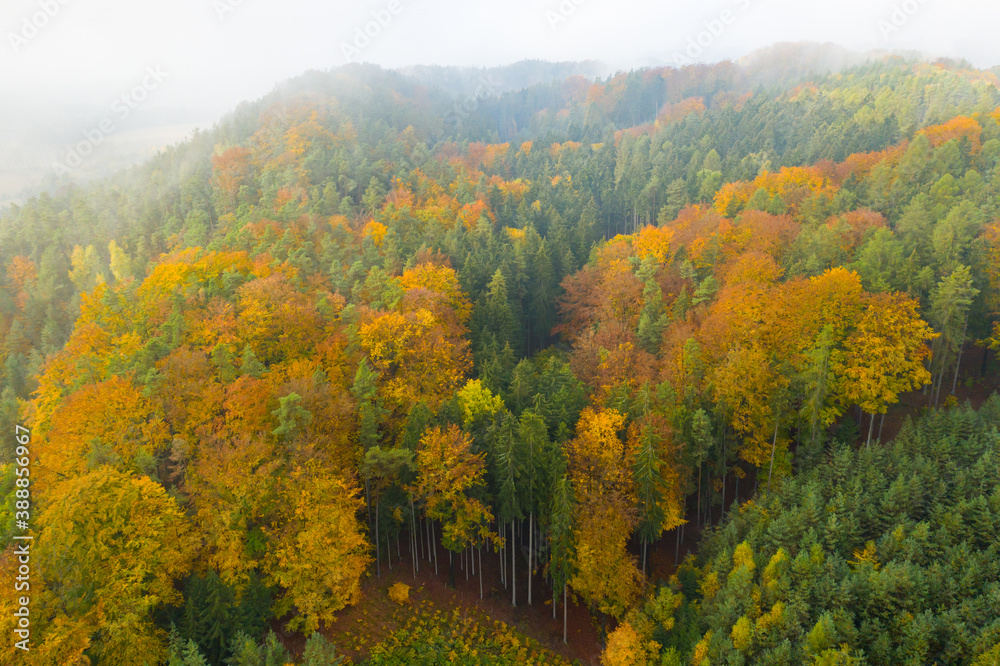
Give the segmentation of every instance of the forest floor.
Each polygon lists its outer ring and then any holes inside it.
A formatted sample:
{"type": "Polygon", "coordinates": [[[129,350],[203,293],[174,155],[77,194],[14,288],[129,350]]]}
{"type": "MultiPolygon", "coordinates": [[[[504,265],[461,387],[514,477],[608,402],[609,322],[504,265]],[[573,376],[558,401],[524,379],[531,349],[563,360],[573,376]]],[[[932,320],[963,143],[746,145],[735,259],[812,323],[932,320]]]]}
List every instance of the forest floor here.
{"type": "MultiPolygon", "coordinates": [[[[527,567],[523,557],[517,561],[517,607],[511,606],[511,591],[501,583],[499,554],[482,549],[483,596],[480,600],[479,559],[475,563],[476,576],[469,575],[455,562],[455,588],[449,586],[448,551],[438,544],[438,575],[434,571],[434,564],[424,557],[414,578],[411,556],[405,540],[400,544],[401,562],[397,559],[396,544],[392,544],[393,570],[389,570],[383,553],[381,578],[374,573],[362,581],[362,600],[338,613],[335,621],[324,626],[322,633],[338,647],[338,653],[348,656],[355,664],[365,660],[373,647],[404,626],[408,614],[398,612],[401,606],[387,596],[389,587],[398,581],[410,586],[410,606],[429,601],[435,609],[446,611],[459,609],[505,623],[518,632],[536,641],[544,648],[568,661],[588,666],[599,664],[603,647],[600,636],[600,628],[587,609],[574,603],[570,596],[567,623],[568,644],[563,643],[563,618],[561,597],[557,609],[557,620],[552,617],[552,592],[541,575],[535,575],[532,582],[532,605],[527,605],[527,567]]],[[[288,634],[275,623],[274,628],[292,654],[301,655],[305,642],[301,634],[288,634]]]]}
{"type": "MultiPolygon", "coordinates": [[[[383,558],[381,578],[373,574],[362,581],[362,601],[339,612],[336,620],[324,627],[323,634],[356,663],[364,660],[372,648],[404,625],[406,615],[399,612],[400,606],[388,597],[388,588],[398,581],[410,586],[411,605],[429,601],[434,608],[447,611],[457,608],[503,622],[564,659],[586,666],[599,664],[603,647],[599,621],[593,618],[588,609],[570,599],[567,619],[568,643],[563,644],[563,620],[561,598],[557,607],[556,619],[552,618],[552,592],[540,574],[533,577],[533,605],[527,605],[527,580],[525,559],[517,561],[517,607],[512,606],[510,588],[501,582],[499,554],[486,550],[482,551],[483,579],[483,596],[480,600],[479,560],[475,564],[476,576],[469,575],[456,563],[454,589],[449,584],[448,551],[438,544],[438,574],[424,555],[415,577],[406,542],[400,544],[401,561],[397,559],[395,543],[392,548],[393,565],[391,571],[383,558]]],[[[999,362],[991,352],[984,365],[983,349],[971,345],[966,348],[955,394],[959,404],[969,402],[976,408],[1000,388],[1000,373],[994,371],[999,362]]],[[[686,524],[678,544],[676,531],[649,547],[647,565],[650,581],[654,583],[668,579],[688,554],[696,552],[701,535],[695,520],[693,500],[688,507],[686,524]]],[[[881,427],[881,441],[888,442],[895,438],[907,418],[917,418],[927,410],[929,396],[920,391],[900,395],[900,401],[887,412],[884,423],[875,422],[873,440],[877,438],[881,427]]],[[[293,654],[301,655],[305,641],[303,635],[284,633],[280,622],[274,622],[273,627],[293,654]]],[[[740,501],[746,501],[753,493],[753,480],[749,475],[739,488],[740,501]]],[[[869,424],[866,415],[858,426],[860,432],[858,446],[864,446],[869,424]]],[[[717,505],[711,509],[713,524],[720,517],[717,505]]],[[[631,542],[630,550],[641,557],[641,548],[631,542]]],[[[731,476],[726,491],[736,493],[735,485],[731,476]]],[[[941,396],[949,394],[950,386],[946,386],[941,396]]]]}

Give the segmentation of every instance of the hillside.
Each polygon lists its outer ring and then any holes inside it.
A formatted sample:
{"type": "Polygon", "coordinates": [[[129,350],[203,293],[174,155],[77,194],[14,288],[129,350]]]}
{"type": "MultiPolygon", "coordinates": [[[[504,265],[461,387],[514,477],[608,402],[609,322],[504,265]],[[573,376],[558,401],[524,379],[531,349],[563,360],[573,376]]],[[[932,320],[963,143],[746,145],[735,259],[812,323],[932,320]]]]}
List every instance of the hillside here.
{"type": "MultiPolygon", "coordinates": [[[[605,644],[604,663],[965,663],[994,654],[1000,638],[987,616],[997,593],[995,539],[995,490],[996,398],[973,413],[957,397],[985,397],[1000,384],[994,350],[1000,349],[1000,95],[996,74],[961,63],[880,57],[821,71],[786,45],[742,63],[641,69],[596,79],[593,65],[526,63],[504,70],[503,90],[468,94],[472,70],[386,70],[370,64],[307,72],[139,166],[87,185],[62,187],[10,208],[0,219],[0,431],[31,435],[4,440],[2,536],[32,535],[32,663],[262,663],[263,655],[332,664],[331,650],[362,663],[392,663],[410,634],[351,633],[339,619],[370,611],[467,663],[585,658],[594,641],[605,644]],[[419,605],[389,605],[386,584],[409,578],[419,605]],[[567,612],[575,616],[578,651],[561,640],[567,612]],[[489,623],[507,602],[517,606],[510,629],[489,623]],[[451,629],[432,609],[467,613],[451,629]],[[957,582],[946,591],[927,582],[946,571],[957,582]],[[694,536],[703,539],[690,560],[678,557],[694,536]]],[[[13,633],[20,600],[8,585],[0,629],[13,633]]],[[[5,643],[4,660],[24,657],[5,643]]]]}

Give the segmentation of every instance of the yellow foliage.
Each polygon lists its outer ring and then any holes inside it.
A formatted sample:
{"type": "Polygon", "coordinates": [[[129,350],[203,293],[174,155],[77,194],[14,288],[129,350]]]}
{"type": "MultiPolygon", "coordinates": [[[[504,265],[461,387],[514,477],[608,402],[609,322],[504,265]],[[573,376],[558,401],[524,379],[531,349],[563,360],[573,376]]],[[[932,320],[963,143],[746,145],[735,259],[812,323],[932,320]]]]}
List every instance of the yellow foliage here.
{"type": "Polygon", "coordinates": [[[384,241],[384,238],[387,232],[387,228],[384,224],[374,221],[369,221],[365,226],[363,230],[363,237],[370,240],[376,248],[381,247],[384,241]]]}
{"type": "Polygon", "coordinates": [[[410,586],[400,582],[397,582],[388,588],[388,595],[390,599],[401,605],[409,604],[409,596],[410,586]]]}
{"type": "Polygon", "coordinates": [[[753,638],[753,626],[746,616],[741,616],[731,630],[731,636],[733,643],[737,650],[746,651],[749,647],[753,638]]]}
{"type": "Polygon", "coordinates": [[[710,571],[704,574],[699,583],[699,590],[702,596],[706,600],[711,600],[721,588],[718,572],[710,571]]]}
{"type": "Polygon", "coordinates": [[[744,568],[752,572],[755,568],[752,550],[748,543],[744,541],[735,548],[733,556],[733,571],[744,568]]]}
{"type": "Polygon", "coordinates": [[[767,613],[758,618],[756,623],[758,631],[764,632],[768,631],[771,627],[779,626],[782,622],[784,618],[784,603],[779,601],[775,603],[771,610],[767,613]]]}
{"type": "Polygon", "coordinates": [[[709,663],[708,661],[709,653],[709,645],[713,635],[713,631],[708,631],[695,647],[691,661],[692,666],[702,666],[709,663]]]}
{"type": "Polygon", "coordinates": [[[641,260],[649,256],[654,257],[658,263],[665,263],[671,259],[672,255],[671,242],[674,235],[674,230],[666,227],[646,226],[634,236],[634,249],[641,260]]]}
{"type": "Polygon", "coordinates": [[[332,621],[337,611],[356,602],[360,595],[360,579],[371,559],[369,546],[356,517],[363,504],[358,495],[358,490],[346,481],[323,473],[310,473],[301,469],[295,471],[293,489],[285,501],[290,504],[293,515],[283,529],[270,532],[274,544],[265,557],[267,572],[272,582],[284,588],[285,593],[276,606],[276,614],[280,616],[295,606],[299,613],[288,623],[291,631],[301,628],[307,635],[316,630],[320,621],[332,621]]]}
{"type": "Polygon", "coordinates": [[[464,424],[468,424],[481,415],[492,416],[500,412],[504,409],[503,399],[498,395],[493,395],[489,388],[483,386],[481,381],[477,379],[468,381],[464,387],[459,390],[457,394],[462,411],[464,424]]]}
{"type": "Polygon", "coordinates": [[[626,621],[621,624],[609,635],[605,649],[602,655],[602,663],[608,666],[645,666],[648,662],[646,645],[636,630],[626,621]]]}
{"type": "MultiPolygon", "coordinates": [[[[106,465],[81,476],[61,481],[48,489],[46,507],[38,518],[39,571],[50,573],[37,593],[32,579],[33,603],[50,611],[38,613],[40,618],[48,616],[53,622],[41,638],[40,652],[66,657],[86,649],[103,664],[133,664],[165,656],[166,634],[152,623],[152,612],[166,604],[176,603],[181,598],[174,583],[189,573],[197,542],[181,509],[159,484],[146,477],[132,477],[106,465]],[[85,595],[94,601],[88,604],[66,603],[66,599],[79,599],[85,595]]],[[[12,616],[5,608],[2,617],[12,616]]]]}
{"type": "Polygon", "coordinates": [[[855,565],[870,564],[876,571],[880,566],[877,556],[877,550],[874,541],[869,540],[863,549],[853,551],[854,557],[851,564],[855,565]]]}

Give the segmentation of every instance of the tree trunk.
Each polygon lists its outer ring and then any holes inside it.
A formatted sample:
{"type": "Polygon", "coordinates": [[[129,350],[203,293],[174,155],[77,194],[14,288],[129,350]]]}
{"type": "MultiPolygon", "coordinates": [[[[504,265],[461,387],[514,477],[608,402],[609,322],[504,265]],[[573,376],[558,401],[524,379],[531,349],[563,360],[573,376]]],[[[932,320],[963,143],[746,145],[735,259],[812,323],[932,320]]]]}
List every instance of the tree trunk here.
{"type": "Polygon", "coordinates": [[[435,539],[435,534],[434,523],[432,519],[431,524],[431,544],[433,549],[435,570],[435,575],[438,576],[438,568],[437,545],[435,539]]]}
{"type": "Polygon", "coordinates": [[[725,438],[723,439],[722,454],[723,469],[722,482],[722,486],[720,514],[720,523],[724,517],[726,509],[725,499],[726,497],[726,481],[728,469],[728,464],[726,452],[725,438]]]}
{"type": "Polygon", "coordinates": [[[886,413],[882,413],[882,415],[880,421],[880,425],[877,438],[880,442],[881,440],[882,432],[884,424],[886,413]]]}
{"type": "Polygon", "coordinates": [[[481,555],[481,547],[477,547],[477,549],[479,560],[479,575],[480,595],[481,601],[483,598],[483,573],[481,555]]]}
{"type": "MultiPolygon", "coordinates": [[[[506,563],[506,556],[505,545],[501,543],[499,550],[501,569],[501,581],[505,588],[507,588],[506,563]]],[[[504,530],[501,523],[498,522],[498,532],[503,532],[504,530]]]]}
{"type": "Polygon", "coordinates": [[[379,578],[381,577],[380,566],[380,548],[379,525],[379,508],[380,507],[376,506],[375,519],[375,536],[377,555],[377,574],[379,578]]]}
{"type": "Polygon", "coordinates": [[[512,600],[512,606],[516,608],[516,568],[515,555],[516,551],[515,532],[515,522],[512,518],[511,525],[511,578],[512,600]]]}
{"type": "Polygon", "coordinates": [[[873,412],[870,419],[870,424],[866,446],[866,448],[870,448],[871,437],[873,432],[874,423],[874,419],[875,413],[873,412]]]}
{"type": "Polygon", "coordinates": [[[957,387],[957,382],[962,356],[964,349],[964,343],[967,330],[969,316],[967,314],[963,330],[962,336],[960,339],[959,347],[952,387],[951,394],[954,395],[957,387]]]}
{"type": "MultiPolygon", "coordinates": [[[[734,501],[739,507],[739,489],[740,475],[737,473],[735,473],[735,482],[734,501]]],[[[738,461],[736,467],[737,471],[740,469],[738,461]]]]}
{"type": "Polygon", "coordinates": [[[527,604],[532,606],[532,588],[533,566],[533,512],[529,512],[529,554],[528,575],[527,604]]]}
{"type": "Polygon", "coordinates": [[[412,498],[410,498],[411,518],[411,557],[413,561],[413,578],[416,582],[416,574],[419,570],[419,564],[418,545],[419,533],[416,527],[415,511],[414,508],[412,498]]]}
{"type": "Polygon", "coordinates": [[[768,480],[768,490],[770,490],[773,471],[773,465],[776,446],[776,440],[778,429],[778,419],[776,418],[775,430],[774,435],[772,442],[772,448],[770,462],[770,466],[768,480]]]}
{"type": "Polygon", "coordinates": [[[696,525],[700,530],[701,524],[701,499],[702,477],[702,465],[700,461],[699,464],[698,486],[697,495],[697,504],[696,525]]]}
{"type": "Polygon", "coordinates": [[[675,530],[675,566],[677,566],[679,561],[679,548],[681,539],[680,537],[681,531],[683,526],[678,526],[675,530]]]}
{"type": "Polygon", "coordinates": [[[567,636],[567,585],[565,582],[564,585],[564,644],[568,643],[567,636]]]}
{"type": "Polygon", "coordinates": [[[647,542],[645,537],[643,537],[643,548],[642,571],[644,578],[646,573],[647,551],[647,542]]]}

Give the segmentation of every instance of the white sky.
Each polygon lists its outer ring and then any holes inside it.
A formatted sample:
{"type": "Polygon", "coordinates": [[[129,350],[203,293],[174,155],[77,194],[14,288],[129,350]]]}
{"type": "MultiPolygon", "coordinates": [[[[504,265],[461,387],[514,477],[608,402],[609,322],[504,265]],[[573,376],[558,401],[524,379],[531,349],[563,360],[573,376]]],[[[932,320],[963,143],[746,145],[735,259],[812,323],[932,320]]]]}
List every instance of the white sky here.
{"type": "MultiPolygon", "coordinates": [[[[707,45],[699,59],[714,61],[738,56],[779,41],[831,41],[853,49],[913,49],[937,55],[962,56],[983,67],[1000,64],[1000,41],[994,36],[1000,21],[1000,4],[994,0],[667,0],[660,2],[637,0],[394,0],[399,10],[356,59],[391,67],[411,64],[496,65],[524,59],[569,60],[595,59],[624,66],[660,61],[667,63],[726,9],[731,12],[729,24],[707,45]],[[895,6],[898,29],[887,35],[879,28],[892,20],[895,6]],[[552,16],[564,18],[553,28],[552,16]]],[[[277,82],[312,68],[324,69],[345,63],[342,49],[377,11],[387,12],[391,0],[4,0],[0,14],[0,108],[45,103],[104,107],[142,81],[146,67],[156,66],[169,75],[144,104],[167,107],[197,107],[215,117],[242,100],[266,94],[277,82]],[[34,15],[42,26],[15,51],[10,35],[23,36],[34,15]],[[53,17],[42,14],[46,5],[53,17]]]]}

